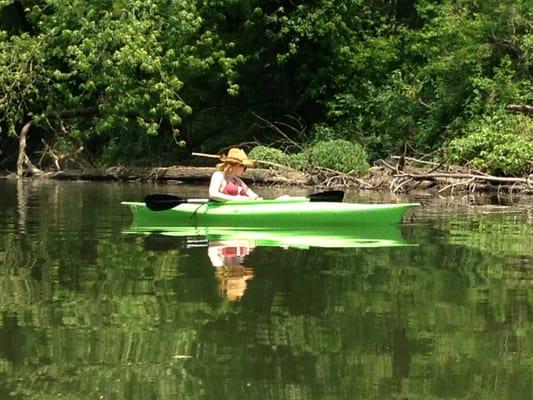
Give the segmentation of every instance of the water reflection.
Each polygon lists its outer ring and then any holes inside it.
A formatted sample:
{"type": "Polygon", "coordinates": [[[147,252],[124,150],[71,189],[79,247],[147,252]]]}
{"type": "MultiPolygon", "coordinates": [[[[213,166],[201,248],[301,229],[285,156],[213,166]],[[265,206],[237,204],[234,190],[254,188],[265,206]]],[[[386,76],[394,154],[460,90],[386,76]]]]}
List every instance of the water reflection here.
{"type": "Polygon", "coordinates": [[[339,229],[319,230],[315,229],[281,230],[262,229],[256,230],[242,230],[216,227],[206,228],[181,227],[171,231],[150,232],[134,226],[128,229],[124,234],[138,234],[145,235],[143,239],[144,249],[152,251],[164,251],[180,249],[190,249],[196,247],[205,247],[210,264],[215,268],[215,274],[218,284],[218,291],[230,301],[240,300],[244,295],[247,288],[247,282],[254,277],[253,266],[247,264],[247,257],[258,247],[274,247],[303,249],[316,248],[365,248],[413,246],[404,239],[398,226],[367,227],[356,229],[339,229]]]}
{"type": "Polygon", "coordinates": [[[197,247],[202,247],[207,249],[207,255],[211,264],[215,270],[215,276],[218,282],[218,291],[230,301],[240,300],[246,291],[247,281],[254,277],[253,267],[245,265],[246,258],[255,248],[255,242],[252,240],[210,240],[197,236],[177,236],[161,233],[152,233],[144,237],[143,241],[144,249],[151,251],[166,251],[180,249],[189,249],[197,247]]]}
{"type": "Polygon", "coordinates": [[[247,281],[253,278],[253,269],[244,265],[246,257],[252,252],[255,247],[255,242],[247,240],[235,241],[214,240],[208,243],[207,252],[211,263],[215,269],[215,273],[218,283],[218,289],[221,294],[226,296],[229,301],[240,300],[244,294],[247,286],[247,281]]]}
{"type": "Polygon", "coordinates": [[[527,215],[478,213],[479,208],[458,214],[438,210],[426,217],[428,225],[402,226],[391,231],[297,231],[287,232],[210,230],[120,235],[130,218],[119,204],[120,200],[156,190],[149,186],[66,183],[26,187],[17,195],[17,184],[0,182],[0,384],[0,399],[168,399],[185,398],[338,399],[431,398],[530,399],[533,388],[531,377],[532,335],[533,230],[527,215]],[[240,301],[230,301],[216,292],[235,283],[237,270],[249,275],[240,301]],[[211,244],[223,250],[222,265],[234,262],[234,268],[213,267],[208,252],[211,244]]]}
{"type": "Polygon", "coordinates": [[[247,281],[254,277],[253,268],[245,265],[247,256],[250,255],[256,246],[255,241],[251,240],[208,240],[204,237],[196,236],[176,236],[169,233],[154,232],[149,234],[143,238],[143,246],[145,250],[152,251],[167,251],[181,249],[190,249],[200,247],[205,248],[210,264],[214,267],[217,280],[219,293],[224,296],[230,301],[240,300],[244,295],[247,285],[247,281]]]}
{"type": "Polygon", "coordinates": [[[240,229],[220,227],[185,227],[165,228],[165,230],[159,230],[152,228],[145,228],[133,225],[122,232],[127,235],[132,234],[152,235],[156,233],[170,237],[201,237],[208,241],[246,241],[253,242],[255,247],[274,247],[307,249],[315,247],[322,248],[357,248],[413,246],[403,236],[399,226],[371,226],[347,228],[330,227],[322,229],[308,229],[304,228],[292,229],[240,229]]]}

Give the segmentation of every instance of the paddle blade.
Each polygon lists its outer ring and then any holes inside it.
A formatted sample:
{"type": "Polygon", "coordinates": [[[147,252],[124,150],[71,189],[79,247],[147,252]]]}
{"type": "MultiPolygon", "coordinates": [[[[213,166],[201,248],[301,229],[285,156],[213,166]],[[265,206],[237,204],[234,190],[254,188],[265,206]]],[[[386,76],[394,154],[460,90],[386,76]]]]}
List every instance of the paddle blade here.
{"type": "Polygon", "coordinates": [[[144,200],[147,208],[153,211],[159,211],[168,210],[173,208],[183,203],[187,202],[187,200],[173,195],[167,194],[152,194],[147,196],[146,196],[144,200]]]}
{"type": "Polygon", "coordinates": [[[344,191],[338,190],[329,190],[331,191],[326,191],[312,194],[308,196],[310,202],[342,202],[344,198],[344,191]]]}

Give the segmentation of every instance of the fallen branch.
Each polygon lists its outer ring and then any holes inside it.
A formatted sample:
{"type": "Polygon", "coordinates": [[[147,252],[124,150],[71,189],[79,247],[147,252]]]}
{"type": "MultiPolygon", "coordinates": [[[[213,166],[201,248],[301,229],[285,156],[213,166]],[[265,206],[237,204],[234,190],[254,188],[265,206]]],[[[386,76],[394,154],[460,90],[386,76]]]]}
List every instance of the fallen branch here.
{"type": "Polygon", "coordinates": [[[385,160],[381,159],[375,162],[376,165],[382,164],[386,167],[392,171],[396,172],[397,169],[386,162],[385,160]]]}
{"type": "MultiPolygon", "coordinates": [[[[374,165],[385,167],[383,174],[390,177],[389,181],[389,189],[392,193],[396,193],[400,191],[407,192],[416,188],[423,182],[432,182],[431,187],[436,186],[438,193],[441,193],[457,187],[468,187],[469,192],[473,193],[477,190],[491,190],[497,186],[499,191],[504,189],[510,192],[516,191],[529,192],[533,189],[533,173],[527,177],[502,177],[485,174],[484,172],[471,168],[427,161],[409,157],[403,158],[406,163],[404,170],[398,170],[397,166],[391,164],[383,160],[378,160],[374,165]],[[427,167],[415,167],[413,164],[418,165],[423,164],[427,167]]],[[[402,157],[398,156],[394,156],[390,159],[400,162],[402,157]]],[[[425,185],[426,189],[431,186],[425,185]]]]}
{"type": "MultiPolygon", "coordinates": [[[[140,181],[183,182],[193,183],[208,182],[211,176],[217,169],[210,167],[199,167],[174,166],[170,167],[142,168],[144,167],[117,167],[98,169],[81,169],[62,171],[55,171],[46,173],[46,177],[51,179],[72,180],[82,180],[91,181],[95,180],[118,181],[129,181],[133,180],[140,181]]],[[[243,178],[248,181],[258,184],[281,184],[308,185],[308,178],[305,174],[296,172],[289,172],[285,173],[281,176],[269,169],[250,169],[244,174],[243,178]]]]}
{"type": "Polygon", "coordinates": [[[58,171],[62,170],[60,162],[66,159],[76,163],[76,157],[84,150],[84,146],[82,144],[76,149],[64,154],[60,153],[55,150],[43,139],[41,139],[45,149],[38,164],[41,164],[44,157],[47,155],[52,159],[55,166],[58,171]]]}
{"type": "MultiPolygon", "coordinates": [[[[294,171],[294,168],[287,166],[271,162],[259,160],[255,160],[256,163],[260,163],[261,164],[270,166],[283,169],[290,170],[294,171]]],[[[220,160],[220,156],[218,155],[202,153],[197,152],[193,152],[191,156],[196,156],[209,158],[216,159],[220,160]]]]}
{"type": "Polygon", "coordinates": [[[356,182],[359,186],[363,186],[367,188],[374,188],[373,185],[353,175],[353,170],[347,173],[343,173],[329,168],[323,167],[317,167],[317,173],[323,172],[327,172],[330,176],[327,181],[332,183],[335,179],[343,181],[344,185],[342,186],[350,186],[349,182],[356,182]]]}
{"type": "Polygon", "coordinates": [[[448,185],[439,190],[438,193],[441,193],[449,189],[453,189],[454,187],[459,186],[469,185],[475,182],[475,178],[470,178],[472,179],[468,179],[468,180],[455,183],[448,185]]]}
{"type": "MultiPolygon", "coordinates": [[[[429,161],[423,160],[410,157],[405,157],[403,158],[407,161],[410,161],[422,164],[431,165],[442,165],[442,163],[438,164],[440,163],[429,161]]],[[[392,156],[391,158],[396,160],[397,158],[398,160],[403,156],[392,156]]]]}
{"type": "Polygon", "coordinates": [[[393,183],[395,183],[395,181],[394,179],[392,184],[391,182],[391,192],[395,194],[405,185],[413,181],[412,179],[406,179],[399,183],[393,190],[392,187],[393,183]]]}
{"type": "Polygon", "coordinates": [[[472,179],[485,181],[489,182],[510,183],[519,183],[528,184],[528,178],[499,177],[487,175],[482,175],[463,173],[439,173],[417,174],[409,174],[407,173],[402,175],[404,175],[409,177],[413,179],[432,179],[441,178],[464,179],[472,179]]]}
{"type": "Polygon", "coordinates": [[[533,114],[533,106],[528,105],[524,104],[511,104],[506,107],[509,111],[519,112],[523,112],[526,113],[533,114]]]}

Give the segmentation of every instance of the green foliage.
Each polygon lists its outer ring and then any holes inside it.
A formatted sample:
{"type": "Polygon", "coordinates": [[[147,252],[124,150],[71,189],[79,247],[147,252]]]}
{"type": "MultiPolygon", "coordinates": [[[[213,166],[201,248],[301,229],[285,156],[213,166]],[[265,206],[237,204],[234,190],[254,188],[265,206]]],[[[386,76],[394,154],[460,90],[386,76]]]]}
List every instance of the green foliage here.
{"type": "Polygon", "coordinates": [[[418,152],[427,152],[440,147],[448,140],[461,135],[470,120],[485,114],[489,116],[511,102],[531,103],[532,99],[530,72],[532,63],[531,40],[533,29],[531,22],[533,9],[528,5],[528,1],[488,1],[482,3],[466,0],[459,3],[448,1],[439,2],[417,1],[410,19],[400,20],[386,16],[374,21],[380,27],[374,37],[364,36],[362,41],[354,34],[352,43],[342,38],[332,46],[342,51],[332,58],[337,64],[332,74],[337,88],[336,93],[325,101],[327,108],[326,120],[338,137],[350,138],[364,144],[372,160],[401,150],[406,141],[418,152]],[[340,64],[339,60],[351,60],[340,64]]]}
{"type": "Polygon", "coordinates": [[[289,163],[290,156],[282,151],[278,149],[270,147],[264,146],[256,146],[250,151],[249,156],[254,159],[277,163],[284,165],[288,165],[289,163]]]}
{"type": "Polygon", "coordinates": [[[250,151],[250,157],[259,160],[271,162],[291,167],[300,170],[306,170],[318,167],[325,167],[337,171],[346,173],[351,172],[358,174],[365,173],[368,169],[367,153],[359,144],[340,139],[332,140],[319,141],[307,147],[301,152],[290,154],[285,153],[278,149],[264,146],[257,146],[250,151]]]}
{"type": "Polygon", "coordinates": [[[278,149],[272,147],[262,146],[255,146],[250,152],[250,157],[255,159],[274,163],[290,167],[295,169],[302,170],[305,166],[305,155],[301,153],[288,154],[278,149]]]}
{"type": "Polygon", "coordinates": [[[522,176],[533,171],[533,119],[522,116],[510,116],[503,114],[491,118],[487,117],[473,121],[467,126],[464,137],[458,138],[451,141],[447,149],[447,157],[452,162],[469,164],[474,167],[495,175],[509,175],[522,176]]]}
{"type": "MultiPolygon", "coordinates": [[[[23,17],[33,34],[15,32],[9,35],[2,32],[0,43],[0,122],[4,123],[10,134],[15,134],[26,121],[32,119],[41,130],[51,130],[53,135],[72,135],[76,132],[93,141],[96,136],[109,138],[109,142],[100,141],[104,154],[106,143],[117,143],[116,137],[127,131],[142,135],[176,137],[183,129],[183,122],[190,116],[192,109],[182,95],[186,82],[207,76],[212,77],[204,85],[226,85],[229,92],[236,94],[239,88],[233,81],[235,77],[234,69],[239,57],[228,57],[225,51],[226,44],[222,43],[216,33],[206,29],[196,7],[196,1],[167,2],[158,0],[110,2],[91,2],[58,0],[51,6],[44,2],[35,2],[27,8],[23,17]]],[[[2,7],[13,8],[12,4],[6,3],[2,7]]]]}
{"type": "Polygon", "coordinates": [[[508,103],[532,104],[531,71],[533,64],[533,11],[530,0],[492,0],[369,2],[346,0],[294,1],[290,2],[186,0],[182,1],[140,0],[89,2],[78,0],[33,1],[21,12],[14,1],[0,1],[0,130],[14,136],[30,118],[35,122],[30,139],[39,145],[41,134],[54,144],[53,137],[68,136],[95,144],[95,156],[108,155],[106,161],[112,163],[115,150],[127,155],[130,136],[152,136],[157,144],[146,148],[146,158],[158,159],[160,154],[172,154],[178,134],[192,148],[216,150],[232,143],[259,140],[268,144],[276,134],[264,124],[257,130],[258,116],[263,120],[288,123],[293,116],[300,120],[302,129],[286,129],[291,138],[301,141],[302,133],[312,132],[303,148],[313,141],[342,139],[362,144],[372,160],[402,151],[407,143],[414,152],[427,153],[465,134],[474,123],[491,130],[491,122],[508,103]]]}
{"type": "MultiPolygon", "coordinates": [[[[133,166],[160,165],[168,165],[174,163],[176,159],[185,157],[185,151],[176,139],[169,137],[163,138],[147,135],[133,130],[118,136],[114,136],[109,139],[106,139],[106,143],[99,155],[98,159],[100,165],[129,165],[133,166]]],[[[92,144],[94,154],[98,151],[98,142],[92,144]]]]}
{"type": "Polygon", "coordinates": [[[346,173],[351,172],[358,174],[365,173],[369,167],[365,150],[357,143],[350,142],[346,140],[339,139],[327,141],[320,141],[316,143],[307,150],[309,163],[313,166],[320,166],[346,173]]]}

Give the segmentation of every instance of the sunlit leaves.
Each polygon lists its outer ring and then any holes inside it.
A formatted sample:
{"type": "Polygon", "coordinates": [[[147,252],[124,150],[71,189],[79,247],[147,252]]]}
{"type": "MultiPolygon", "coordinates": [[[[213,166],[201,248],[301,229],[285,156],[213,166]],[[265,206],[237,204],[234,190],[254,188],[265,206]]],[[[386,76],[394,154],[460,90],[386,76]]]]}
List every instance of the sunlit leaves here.
{"type": "Polygon", "coordinates": [[[7,38],[0,44],[3,48],[0,63],[3,73],[0,79],[0,93],[10,93],[1,103],[2,119],[12,128],[13,134],[33,114],[44,112],[48,115],[49,127],[54,128],[58,123],[55,117],[65,111],[94,108],[95,112],[87,119],[88,115],[60,122],[67,131],[81,122],[89,132],[114,136],[122,131],[134,129],[154,136],[166,130],[175,135],[192,111],[189,101],[181,95],[189,75],[214,73],[218,81],[227,83],[228,93],[238,94],[235,70],[236,60],[226,53],[217,33],[203,28],[203,20],[197,10],[195,1],[168,2],[156,0],[105,2],[93,2],[57,0],[44,3],[38,2],[26,10],[26,16],[36,29],[36,35],[23,34],[7,38]],[[16,58],[7,56],[15,53],[16,58]]]}
{"type": "MultiPolygon", "coordinates": [[[[0,118],[4,129],[16,133],[25,121],[38,118],[38,128],[51,137],[66,136],[80,129],[88,138],[96,136],[101,151],[107,140],[129,137],[115,146],[128,152],[132,136],[161,135],[161,144],[181,130],[192,145],[214,148],[258,138],[253,114],[271,121],[297,114],[308,132],[326,132],[319,127],[328,127],[329,139],[341,138],[364,144],[371,160],[404,150],[406,142],[414,152],[426,153],[461,135],[472,120],[482,121],[481,115],[492,115],[509,103],[531,104],[531,70],[533,63],[533,16],[527,0],[398,1],[320,0],[315,1],[203,0],[164,1],[160,0],[80,1],[57,0],[24,2],[29,29],[20,21],[15,29],[0,17],[0,24],[7,32],[0,32],[0,118]],[[95,110],[75,118],[58,118],[64,111],[95,110]]],[[[13,1],[2,1],[0,8],[13,10],[13,1]]]]}
{"type": "Polygon", "coordinates": [[[449,161],[466,164],[496,175],[516,175],[520,176],[528,174],[533,166],[533,124],[530,118],[522,116],[508,116],[500,112],[493,117],[485,117],[479,120],[475,119],[468,124],[464,136],[451,141],[447,148],[449,161]]]}
{"type": "Polygon", "coordinates": [[[327,101],[329,122],[342,137],[346,135],[365,142],[373,158],[401,151],[406,141],[418,152],[424,153],[441,146],[452,137],[461,136],[466,125],[474,117],[481,123],[480,115],[495,113],[510,103],[531,102],[531,54],[528,50],[533,32],[531,21],[532,9],[523,1],[494,1],[480,2],[467,0],[456,2],[446,1],[437,3],[422,0],[414,2],[415,8],[410,11],[397,8],[393,14],[406,16],[405,21],[397,18],[367,20],[359,31],[352,30],[352,42],[341,42],[338,47],[339,51],[336,61],[344,61],[333,67],[337,92],[327,101]]]}

